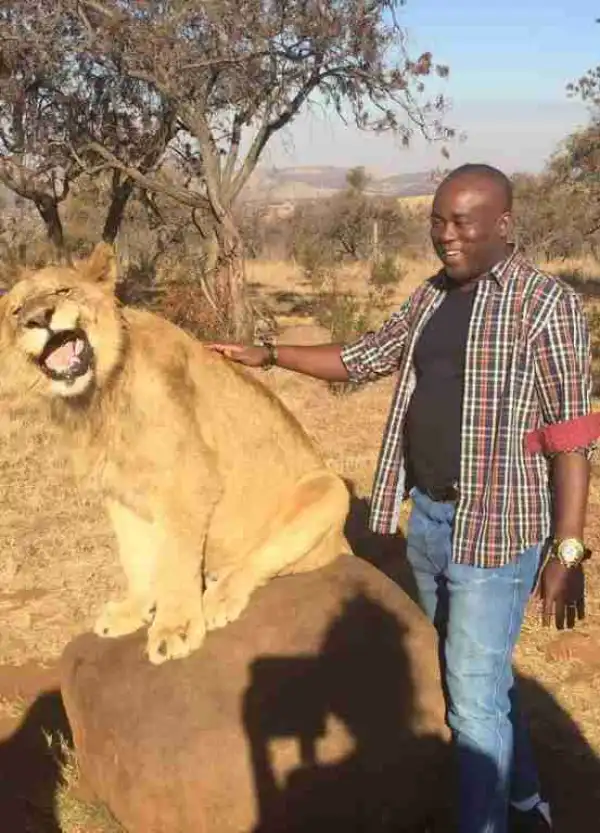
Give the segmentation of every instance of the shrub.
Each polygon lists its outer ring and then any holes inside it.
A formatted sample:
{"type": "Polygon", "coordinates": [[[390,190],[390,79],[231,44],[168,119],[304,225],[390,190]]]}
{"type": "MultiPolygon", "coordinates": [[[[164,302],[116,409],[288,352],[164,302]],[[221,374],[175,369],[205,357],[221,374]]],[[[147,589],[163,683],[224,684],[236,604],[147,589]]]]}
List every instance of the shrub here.
{"type": "MultiPolygon", "coordinates": [[[[318,323],[329,330],[331,341],[335,343],[344,343],[355,339],[367,331],[376,327],[387,312],[397,284],[403,276],[403,272],[391,256],[387,256],[371,264],[367,279],[366,294],[362,296],[341,289],[339,281],[339,272],[334,269],[316,269],[309,275],[316,295],[315,318],[318,323]]],[[[334,383],[329,383],[330,390],[337,395],[352,392],[357,387],[352,383],[334,383]]]]}

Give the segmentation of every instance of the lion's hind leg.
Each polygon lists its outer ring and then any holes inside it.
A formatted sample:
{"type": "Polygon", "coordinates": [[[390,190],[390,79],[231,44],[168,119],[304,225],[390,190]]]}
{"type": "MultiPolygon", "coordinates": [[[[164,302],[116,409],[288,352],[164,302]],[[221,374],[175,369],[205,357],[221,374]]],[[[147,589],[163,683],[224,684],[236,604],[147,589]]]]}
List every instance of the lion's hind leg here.
{"type": "Polygon", "coordinates": [[[151,623],[154,613],[155,604],[154,573],[158,557],[156,536],[151,522],[141,518],[117,500],[107,500],[107,509],[117,539],[121,564],[127,580],[127,593],[124,598],[110,601],[104,607],[94,626],[95,634],[104,637],[119,637],[133,632],[151,623]]]}
{"type": "Polygon", "coordinates": [[[276,576],[320,568],[348,549],[342,532],[349,507],[349,495],[343,480],[325,469],[302,477],[288,499],[268,525],[264,540],[239,563],[212,577],[207,586],[204,596],[204,613],[208,630],[219,628],[237,619],[247,605],[251,595],[256,588],[276,576]]]}

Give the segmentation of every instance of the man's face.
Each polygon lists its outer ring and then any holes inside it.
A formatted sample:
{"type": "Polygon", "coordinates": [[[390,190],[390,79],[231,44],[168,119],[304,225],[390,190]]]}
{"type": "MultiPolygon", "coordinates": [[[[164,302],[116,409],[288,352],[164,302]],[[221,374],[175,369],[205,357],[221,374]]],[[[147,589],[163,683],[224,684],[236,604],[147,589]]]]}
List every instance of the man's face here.
{"type": "Polygon", "coordinates": [[[504,194],[496,183],[477,176],[465,175],[447,181],[440,186],[434,198],[431,216],[431,239],[438,257],[442,260],[447,276],[461,284],[481,276],[506,255],[507,239],[510,226],[510,214],[506,207],[504,194]]]}

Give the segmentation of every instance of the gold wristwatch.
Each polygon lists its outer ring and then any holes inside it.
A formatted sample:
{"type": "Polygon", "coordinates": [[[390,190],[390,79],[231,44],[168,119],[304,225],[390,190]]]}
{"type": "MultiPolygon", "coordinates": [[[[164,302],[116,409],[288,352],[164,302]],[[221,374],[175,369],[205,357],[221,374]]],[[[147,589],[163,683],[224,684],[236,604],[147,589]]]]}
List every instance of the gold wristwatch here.
{"type": "Polygon", "coordinates": [[[562,539],[558,538],[553,540],[550,550],[550,554],[562,563],[566,568],[573,568],[591,556],[591,551],[586,547],[582,540],[575,537],[568,537],[562,539]]]}

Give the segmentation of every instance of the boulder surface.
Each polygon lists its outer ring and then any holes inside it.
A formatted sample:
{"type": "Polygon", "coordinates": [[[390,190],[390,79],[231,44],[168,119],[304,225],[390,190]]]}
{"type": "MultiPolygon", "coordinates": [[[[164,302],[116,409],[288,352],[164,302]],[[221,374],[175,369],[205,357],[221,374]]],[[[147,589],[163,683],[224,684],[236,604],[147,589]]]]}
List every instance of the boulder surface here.
{"type": "Polygon", "coordinates": [[[201,649],[188,658],[153,667],[144,655],[145,633],[109,641],[86,633],[68,644],[61,661],[61,689],[84,782],[130,833],[373,833],[423,830],[425,821],[446,805],[448,740],[433,629],[411,599],[377,568],[353,556],[342,556],[336,563],[314,573],[277,579],[257,591],[240,620],[208,635],[201,649]]]}

